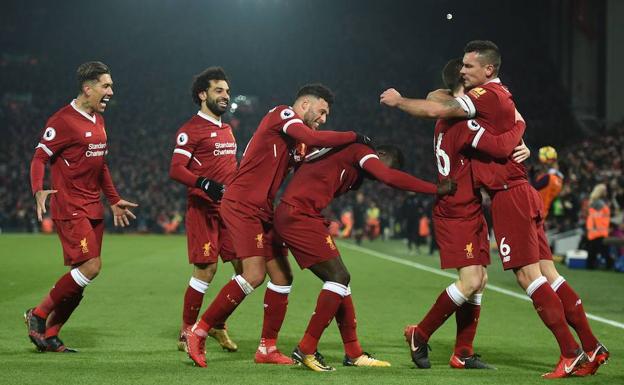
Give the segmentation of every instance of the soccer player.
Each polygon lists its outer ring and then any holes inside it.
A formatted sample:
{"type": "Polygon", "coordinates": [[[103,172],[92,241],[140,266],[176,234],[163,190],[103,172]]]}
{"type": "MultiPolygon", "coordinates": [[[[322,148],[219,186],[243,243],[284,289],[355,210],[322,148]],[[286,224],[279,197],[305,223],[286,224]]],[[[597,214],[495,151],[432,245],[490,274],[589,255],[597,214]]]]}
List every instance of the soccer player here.
{"type": "Polygon", "coordinates": [[[29,337],[39,351],[62,352],[76,352],[76,350],[66,347],[58,336],[61,329],[82,299],[84,289],[99,273],[101,266],[100,254],[104,227],[104,209],[100,201],[101,191],[105,195],[112,210],[114,225],[124,227],[129,224],[129,218],[136,219],[130,209],[138,204],[121,199],[114,186],[105,159],[108,153],[105,126],[102,115],[113,94],[113,83],[109,69],[105,64],[95,61],[82,64],[77,69],[79,95],[70,104],[62,108],[48,119],[41,139],[36,148],[31,164],[31,186],[36,202],[37,218],[41,222],[46,211],[46,198],[51,195],[50,207],[51,215],[62,245],[65,265],[71,270],[60,278],[38,306],[26,311],[25,316],[29,337]],[[44,190],[43,184],[45,165],[50,161],[52,187],[44,190]]]}
{"type": "Polygon", "coordinates": [[[187,347],[190,358],[201,367],[206,367],[204,341],[210,327],[223,323],[247,295],[263,283],[267,272],[270,277],[264,299],[264,317],[260,345],[254,357],[255,363],[292,364],[292,360],[277,349],[277,337],[285,316],[292,280],[292,275],[285,250],[273,232],[273,202],[293,159],[297,143],[303,143],[309,146],[333,147],[356,142],[367,144],[371,141],[368,137],[352,132],[315,131],[326,121],[334,96],[327,87],[319,84],[310,84],[300,89],[292,106],[280,105],[270,110],[262,120],[248,144],[234,179],[228,186],[221,204],[221,215],[227,228],[236,238],[234,245],[236,256],[242,260],[243,273],[238,275],[221,289],[218,295],[187,336],[187,347]]]}
{"type": "MultiPolygon", "coordinates": [[[[450,177],[457,181],[458,188],[455,194],[438,198],[433,209],[434,230],[440,250],[441,268],[457,268],[459,279],[443,291],[425,317],[416,325],[408,326],[404,333],[412,351],[412,360],[418,368],[430,368],[427,345],[429,337],[455,312],[457,328],[455,348],[450,360],[450,367],[461,369],[485,369],[492,368],[474,353],[473,344],[480,313],[482,294],[487,281],[487,267],[490,263],[488,228],[481,209],[481,193],[473,187],[469,153],[475,148],[502,159],[509,156],[521,139],[525,126],[523,119],[518,115],[513,129],[498,136],[494,136],[486,131],[480,133],[480,119],[470,120],[437,120],[434,134],[434,152],[440,181],[450,177]]],[[[452,59],[445,65],[442,75],[445,84],[455,97],[464,95],[460,72],[463,59],[452,59]]]]}
{"type": "Polygon", "coordinates": [[[317,304],[304,335],[292,355],[294,359],[313,371],[332,371],[336,369],[326,364],[317,350],[318,343],[324,330],[335,316],[342,338],[345,351],[344,366],[389,367],[390,363],[376,359],[363,351],[357,338],[354,306],[349,285],[350,275],[328,230],[327,221],[321,213],[334,198],[360,186],[363,179],[368,176],[396,188],[416,192],[441,195],[454,192],[455,184],[449,180],[443,180],[436,186],[395,169],[403,166],[403,154],[395,146],[379,146],[377,151],[361,144],[352,144],[332,149],[324,156],[301,165],[287,187],[275,212],[275,230],[291,251],[301,269],[309,269],[325,283],[317,299],[317,304]]]}
{"type": "MultiPolygon", "coordinates": [[[[581,307],[562,305],[580,303],[578,296],[571,290],[561,290],[542,273],[540,260],[552,260],[543,228],[543,207],[538,193],[529,184],[525,168],[521,164],[509,161],[497,162],[484,154],[472,158],[471,165],[475,187],[485,187],[492,199],[492,218],[504,270],[513,269],[519,284],[531,299],[539,316],[555,337],[560,347],[561,354],[558,364],[552,372],[543,375],[547,378],[559,378],[573,375],[587,360],[587,356],[579,346],[570,332],[566,320],[586,318],[581,307]]],[[[405,99],[394,89],[386,90],[381,96],[381,103],[399,108],[415,116],[425,118],[481,118],[483,122],[478,132],[488,131],[495,133],[509,130],[516,112],[511,93],[502,85],[498,76],[501,60],[498,47],[490,41],[471,41],[465,48],[461,72],[467,94],[457,98],[449,96],[443,101],[405,99]]],[[[605,348],[601,345],[595,345],[590,352],[605,348]]],[[[583,325],[573,324],[575,328],[583,325]]]]}
{"type": "MultiPolygon", "coordinates": [[[[195,77],[192,86],[192,99],[201,109],[178,130],[170,166],[170,177],[187,186],[187,201],[186,224],[188,255],[189,262],[195,266],[184,297],[182,324],[177,348],[184,351],[185,343],[185,332],[196,322],[203,300],[204,295],[216,273],[219,254],[223,262],[231,261],[237,274],[241,272],[240,263],[235,257],[231,239],[219,215],[220,201],[224,187],[230,183],[237,168],[236,150],[237,146],[231,127],[227,124],[222,122],[221,117],[227,110],[230,99],[229,82],[223,69],[219,67],[209,67],[195,77]]],[[[230,339],[224,324],[212,326],[208,334],[217,340],[224,350],[237,351],[237,345],[230,339]]]]}

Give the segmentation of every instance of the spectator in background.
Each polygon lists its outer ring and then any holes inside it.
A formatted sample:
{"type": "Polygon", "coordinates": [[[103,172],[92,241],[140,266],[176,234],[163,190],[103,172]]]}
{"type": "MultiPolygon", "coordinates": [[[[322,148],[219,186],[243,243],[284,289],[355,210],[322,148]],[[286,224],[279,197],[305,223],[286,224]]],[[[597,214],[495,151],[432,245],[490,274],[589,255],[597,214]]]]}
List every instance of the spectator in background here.
{"type": "Polygon", "coordinates": [[[607,269],[613,268],[613,260],[609,257],[608,248],[604,243],[604,239],[609,235],[610,215],[610,208],[605,200],[607,197],[607,188],[605,184],[597,184],[590,195],[588,213],[586,222],[588,257],[587,264],[587,269],[594,269],[598,267],[597,256],[599,253],[607,262],[607,269]]]}

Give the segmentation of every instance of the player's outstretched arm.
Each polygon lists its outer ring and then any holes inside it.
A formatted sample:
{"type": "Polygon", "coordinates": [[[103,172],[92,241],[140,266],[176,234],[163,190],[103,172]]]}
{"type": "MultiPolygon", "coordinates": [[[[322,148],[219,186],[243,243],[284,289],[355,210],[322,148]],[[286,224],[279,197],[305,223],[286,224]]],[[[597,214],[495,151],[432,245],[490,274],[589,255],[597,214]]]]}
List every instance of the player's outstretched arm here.
{"type": "Polygon", "coordinates": [[[417,118],[439,119],[460,118],[467,118],[468,114],[456,99],[452,98],[444,101],[417,99],[411,99],[403,97],[396,89],[390,88],[382,93],[380,97],[380,103],[392,107],[396,107],[404,111],[417,118]]]}
{"type": "Polygon", "coordinates": [[[435,184],[422,180],[404,172],[390,168],[387,166],[376,157],[372,157],[367,159],[362,166],[363,170],[367,172],[376,179],[394,188],[420,193],[431,194],[436,194],[438,190],[435,184]]]}
{"type": "Polygon", "coordinates": [[[113,221],[115,226],[125,227],[129,225],[129,218],[136,219],[136,216],[131,212],[129,208],[138,207],[138,204],[124,200],[125,199],[120,199],[118,202],[110,206],[113,214],[113,221]]]}
{"type": "Polygon", "coordinates": [[[370,144],[370,138],[352,131],[345,132],[331,131],[316,131],[311,129],[298,119],[294,119],[289,121],[284,125],[283,132],[287,135],[309,146],[324,147],[335,147],[356,142],[364,144],[370,144]]]}

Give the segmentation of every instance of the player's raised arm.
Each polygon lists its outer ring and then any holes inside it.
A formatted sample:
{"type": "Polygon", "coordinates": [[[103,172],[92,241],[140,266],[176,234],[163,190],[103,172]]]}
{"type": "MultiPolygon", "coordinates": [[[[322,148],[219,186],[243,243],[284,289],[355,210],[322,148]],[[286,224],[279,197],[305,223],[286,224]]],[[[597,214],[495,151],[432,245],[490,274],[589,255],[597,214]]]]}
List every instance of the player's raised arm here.
{"type": "Polygon", "coordinates": [[[436,98],[429,100],[404,98],[395,88],[390,88],[383,92],[380,97],[380,103],[392,107],[398,108],[417,118],[439,119],[460,118],[470,118],[476,114],[461,103],[464,101],[450,96],[445,101],[440,98],[436,98]]]}

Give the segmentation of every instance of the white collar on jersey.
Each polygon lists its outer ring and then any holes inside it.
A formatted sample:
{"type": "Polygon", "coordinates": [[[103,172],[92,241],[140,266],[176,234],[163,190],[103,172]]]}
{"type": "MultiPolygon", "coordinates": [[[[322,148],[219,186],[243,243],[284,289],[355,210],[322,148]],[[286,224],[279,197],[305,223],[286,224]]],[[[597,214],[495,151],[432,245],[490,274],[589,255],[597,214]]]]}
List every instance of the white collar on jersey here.
{"type": "Polygon", "coordinates": [[[198,111],[197,115],[203,118],[220,127],[222,127],[222,124],[221,119],[218,120],[206,114],[201,111],[198,111]]]}
{"type": "Polygon", "coordinates": [[[499,77],[492,79],[488,81],[485,83],[483,84],[487,84],[492,82],[493,83],[499,83],[500,85],[501,81],[499,77]]]}
{"type": "Polygon", "coordinates": [[[70,104],[75,110],[86,118],[93,122],[95,125],[96,121],[96,117],[94,113],[94,115],[90,115],[83,111],[78,108],[76,104],[76,99],[73,99],[71,103],[70,104]]]}

